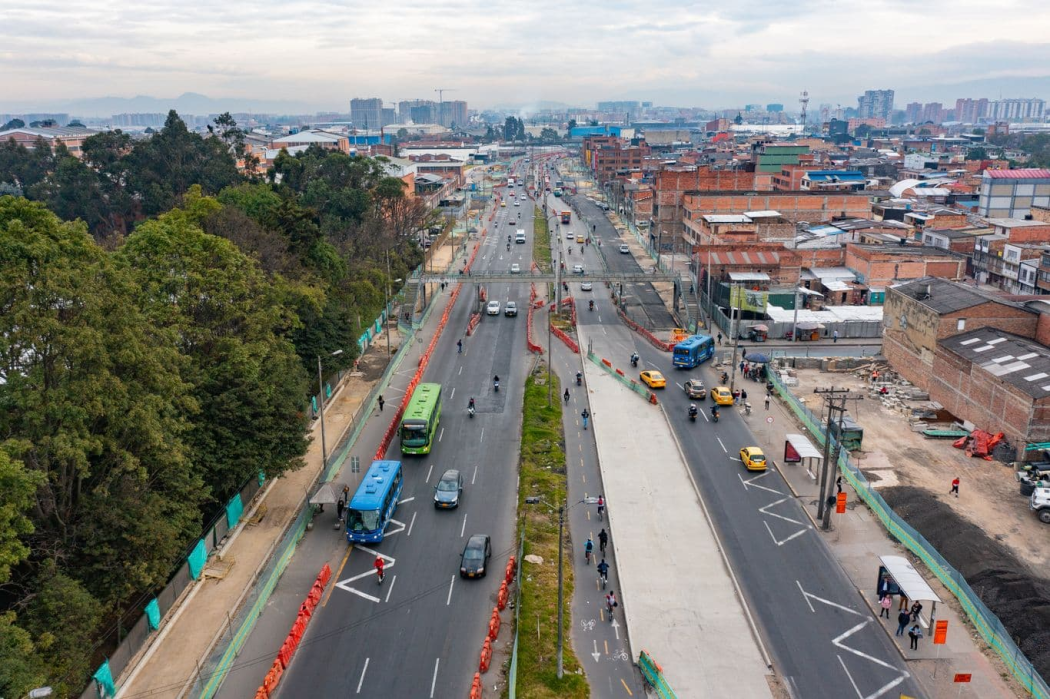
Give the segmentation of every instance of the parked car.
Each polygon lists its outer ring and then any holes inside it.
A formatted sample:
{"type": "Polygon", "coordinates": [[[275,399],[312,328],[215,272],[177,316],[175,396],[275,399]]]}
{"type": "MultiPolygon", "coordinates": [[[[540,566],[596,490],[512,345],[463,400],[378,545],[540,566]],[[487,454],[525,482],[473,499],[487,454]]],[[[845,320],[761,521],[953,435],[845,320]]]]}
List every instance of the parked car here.
{"type": "Polygon", "coordinates": [[[460,569],[461,576],[465,578],[479,578],[485,576],[487,563],[491,555],[491,544],[489,535],[475,534],[470,537],[463,551],[460,569]]]}
{"type": "Polygon", "coordinates": [[[463,487],[463,481],[462,476],[458,470],[450,469],[444,472],[435,487],[434,502],[435,507],[441,509],[449,509],[458,507],[463,487]]]}

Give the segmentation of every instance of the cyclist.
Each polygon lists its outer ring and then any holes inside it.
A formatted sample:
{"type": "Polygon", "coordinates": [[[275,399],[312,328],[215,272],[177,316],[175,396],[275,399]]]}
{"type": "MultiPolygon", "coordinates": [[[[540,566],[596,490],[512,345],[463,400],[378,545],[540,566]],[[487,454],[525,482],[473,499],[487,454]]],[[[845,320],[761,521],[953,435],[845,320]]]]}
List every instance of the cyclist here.
{"type": "Polygon", "coordinates": [[[581,414],[583,425],[583,427],[586,431],[588,422],[590,415],[589,410],[585,407],[581,414]]]}
{"type": "Polygon", "coordinates": [[[607,582],[609,565],[603,558],[597,567],[598,572],[602,583],[603,590],[607,582]]]}
{"type": "Polygon", "coordinates": [[[385,563],[383,557],[377,556],[375,560],[374,566],[378,577],[378,582],[382,583],[384,576],[384,569],[385,563]]]}
{"type": "Polygon", "coordinates": [[[570,396],[569,390],[566,387],[566,389],[563,396],[565,403],[568,403],[570,396]]]}
{"type": "Polygon", "coordinates": [[[588,565],[590,561],[593,549],[593,542],[589,537],[586,542],[584,547],[585,551],[585,559],[588,565]]]}
{"type": "Polygon", "coordinates": [[[606,604],[608,613],[611,621],[613,614],[614,608],[618,606],[614,591],[610,590],[610,592],[606,596],[606,604]]]}
{"type": "Polygon", "coordinates": [[[597,504],[597,513],[600,519],[603,519],[603,516],[605,508],[605,503],[603,495],[599,494],[597,504]]]}
{"type": "Polygon", "coordinates": [[[598,533],[599,547],[600,551],[604,556],[608,540],[608,534],[604,528],[598,533]]]}

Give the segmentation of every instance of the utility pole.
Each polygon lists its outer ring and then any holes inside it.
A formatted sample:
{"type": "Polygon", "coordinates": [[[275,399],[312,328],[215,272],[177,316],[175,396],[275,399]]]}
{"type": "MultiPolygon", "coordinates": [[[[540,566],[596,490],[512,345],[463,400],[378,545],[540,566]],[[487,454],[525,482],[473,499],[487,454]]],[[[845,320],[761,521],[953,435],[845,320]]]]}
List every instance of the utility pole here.
{"type": "Polygon", "coordinates": [[[730,385],[728,387],[732,392],[735,381],[736,365],[736,353],[738,342],[736,327],[736,301],[738,301],[739,291],[739,285],[735,284],[731,286],[730,299],[730,308],[731,312],[730,325],[730,332],[733,342],[732,347],[730,385]]]}
{"type": "Polygon", "coordinates": [[[794,312],[792,334],[792,342],[798,342],[798,337],[797,333],[799,305],[800,302],[799,285],[802,281],[796,282],[794,298],[794,312]]]}
{"type": "Polygon", "coordinates": [[[558,679],[562,679],[563,675],[563,536],[564,514],[564,506],[559,506],[559,513],[558,565],[558,616],[557,663],[557,675],[558,679]]]}
{"type": "Polygon", "coordinates": [[[825,389],[818,388],[814,389],[814,393],[824,395],[828,405],[828,414],[826,436],[824,447],[824,456],[821,473],[817,518],[822,520],[822,529],[827,530],[830,526],[830,519],[831,507],[827,503],[829,496],[830,485],[834,482],[829,475],[832,468],[836,469],[841,447],[842,428],[846,401],[851,391],[847,388],[837,388],[833,386],[825,389]],[[838,438],[832,437],[832,426],[835,420],[835,411],[838,411],[838,438]],[[832,456],[831,440],[835,438],[835,450],[832,456]]]}

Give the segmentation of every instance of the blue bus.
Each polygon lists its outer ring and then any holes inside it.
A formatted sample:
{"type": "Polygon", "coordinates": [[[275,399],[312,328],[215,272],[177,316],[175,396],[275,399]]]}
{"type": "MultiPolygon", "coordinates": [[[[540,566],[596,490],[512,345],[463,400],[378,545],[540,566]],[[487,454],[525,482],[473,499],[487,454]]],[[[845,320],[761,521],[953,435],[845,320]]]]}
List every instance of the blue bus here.
{"type": "Polygon", "coordinates": [[[673,366],[681,368],[694,368],[714,355],[715,345],[713,337],[702,334],[698,334],[689,337],[674,346],[673,353],[673,366]]]}
{"type": "Polygon", "coordinates": [[[348,505],[346,512],[346,534],[348,543],[378,543],[382,541],[385,529],[395,511],[403,486],[402,465],[400,461],[385,460],[373,462],[365,474],[361,483],[348,505]]]}

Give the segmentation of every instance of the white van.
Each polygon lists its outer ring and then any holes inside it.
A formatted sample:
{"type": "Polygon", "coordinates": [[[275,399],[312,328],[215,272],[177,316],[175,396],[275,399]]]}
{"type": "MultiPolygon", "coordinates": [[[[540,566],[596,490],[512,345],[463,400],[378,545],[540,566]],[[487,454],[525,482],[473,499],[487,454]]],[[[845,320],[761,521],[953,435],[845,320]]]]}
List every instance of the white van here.
{"type": "Polygon", "coordinates": [[[515,239],[515,243],[522,244],[526,243],[526,235],[524,229],[517,229],[515,239]]]}

